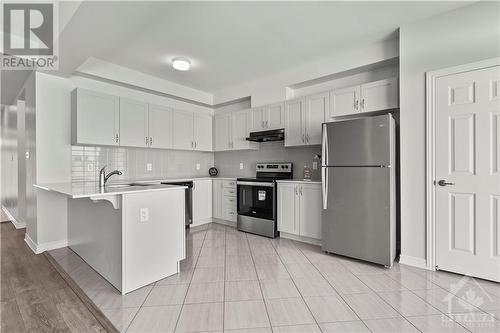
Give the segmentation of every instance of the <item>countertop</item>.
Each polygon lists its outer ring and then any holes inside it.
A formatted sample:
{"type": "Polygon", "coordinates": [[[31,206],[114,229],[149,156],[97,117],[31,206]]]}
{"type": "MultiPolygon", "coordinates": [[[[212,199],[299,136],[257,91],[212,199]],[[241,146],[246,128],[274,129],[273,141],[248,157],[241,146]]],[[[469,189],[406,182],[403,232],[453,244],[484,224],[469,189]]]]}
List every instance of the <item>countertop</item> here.
{"type": "Polygon", "coordinates": [[[121,187],[113,187],[121,183],[109,183],[104,189],[100,188],[96,182],[75,182],[49,183],[33,184],[34,187],[44,190],[59,193],[65,195],[71,198],[83,198],[95,196],[112,195],[127,194],[148,191],[158,191],[176,188],[186,188],[183,186],[159,184],[162,182],[177,182],[203,180],[211,180],[215,179],[220,180],[236,180],[236,177],[193,177],[191,178],[166,178],[155,180],[151,180],[131,181],[126,183],[140,184],[139,186],[121,187]]]}
{"type": "Polygon", "coordinates": [[[321,184],[321,180],[315,180],[297,179],[286,179],[282,180],[277,180],[276,182],[280,183],[281,182],[287,182],[302,183],[306,183],[321,184]]]}
{"type": "Polygon", "coordinates": [[[159,191],[186,188],[185,186],[169,185],[156,184],[121,187],[113,187],[113,183],[101,189],[96,182],[88,183],[72,183],[68,182],[66,183],[58,183],[36,184],[32,185],[35,187],[42,190],[59,193],[74,199],[79,198],[86,198],[98,196],[116,195],[137,193],[144,192],[159,191]]]}

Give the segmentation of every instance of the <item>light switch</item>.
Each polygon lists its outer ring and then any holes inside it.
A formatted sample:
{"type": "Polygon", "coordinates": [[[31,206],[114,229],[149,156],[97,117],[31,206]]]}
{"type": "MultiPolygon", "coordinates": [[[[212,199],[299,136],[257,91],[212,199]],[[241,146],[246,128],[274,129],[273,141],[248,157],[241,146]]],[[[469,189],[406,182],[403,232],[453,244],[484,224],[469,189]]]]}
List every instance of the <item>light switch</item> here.
{"type": "Polygon", "coordinates": [[[318,162],[314,161],[312,165],[313,166],[313,170],[317,170],[318,168],[318,162]]]}
{"type": "Polygon", "coordinates": [[[152,171],[152,163],[147,163],[146,166],[146,171],[152,171]]]}
{"type": "Polygon", "coordinates": [[[244,164],[242,163],[239,164],[239,169],[242,170],[244,169],[244,164]]]}
{"type": "Polygon", "coordinates": [[[201,167],[199,163],[196,163],[196,170],[200,170],[201,167]]]}
{"type": "Polygon", "coordinates": [[[141,208],[140,211],[140,220],[141,222],[145,222],[149,221],[149,208],[141,208]]]}
{"type": "Polygon", "coordinates": [[[90,172],[94,171],[94,165],[91,163],[90,162],[87,166],[87,170],[90,172]]]}

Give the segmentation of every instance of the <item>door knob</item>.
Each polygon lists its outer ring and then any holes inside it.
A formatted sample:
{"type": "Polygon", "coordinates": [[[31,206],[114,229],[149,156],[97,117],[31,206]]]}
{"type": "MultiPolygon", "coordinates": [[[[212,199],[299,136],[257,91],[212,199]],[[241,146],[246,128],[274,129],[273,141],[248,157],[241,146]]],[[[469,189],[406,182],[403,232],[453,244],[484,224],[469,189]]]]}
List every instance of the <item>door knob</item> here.
{"type": "Polygon", "coordinates": [[[436,183],[440,186],[443,186],[454,185],[456,184],[451,182],[447,182],[444,180],[440,180],[436,183]]]}

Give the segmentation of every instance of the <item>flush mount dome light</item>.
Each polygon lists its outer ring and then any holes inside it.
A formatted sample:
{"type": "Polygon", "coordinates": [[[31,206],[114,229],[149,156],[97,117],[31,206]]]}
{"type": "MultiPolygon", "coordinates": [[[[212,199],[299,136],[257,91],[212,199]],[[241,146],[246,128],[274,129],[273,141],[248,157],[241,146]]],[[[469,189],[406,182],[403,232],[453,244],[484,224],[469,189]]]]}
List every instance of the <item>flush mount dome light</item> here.
{"type": "Polygon", "coordinates": [[[186,71],[190,69],[191,62],[186,58],[181,57],[177,57],[172,60],[172,65],[174,69],[182,71],[186,71]]]}

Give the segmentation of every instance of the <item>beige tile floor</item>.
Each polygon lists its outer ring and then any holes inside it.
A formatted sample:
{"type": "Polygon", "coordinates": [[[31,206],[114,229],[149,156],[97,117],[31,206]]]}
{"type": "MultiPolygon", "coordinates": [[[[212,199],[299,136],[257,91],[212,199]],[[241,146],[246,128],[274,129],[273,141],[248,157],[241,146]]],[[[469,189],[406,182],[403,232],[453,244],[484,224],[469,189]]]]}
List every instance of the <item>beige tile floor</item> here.
{"type": "Polygon", "coordinates": [[[319,247],[284,239],[270,239],[240,232],[233,228],[216,224],[189,231],[187,237],[187,258],[182,262],[180,273],[123,296],[68,248],[51,251],[52,255],[111,320],[120,331],[128,332],[372,332],[500,332],[500,284],[443,272],[432,272],[397,264],[390,270],[376,265],[323,253],[319,247]]]}

